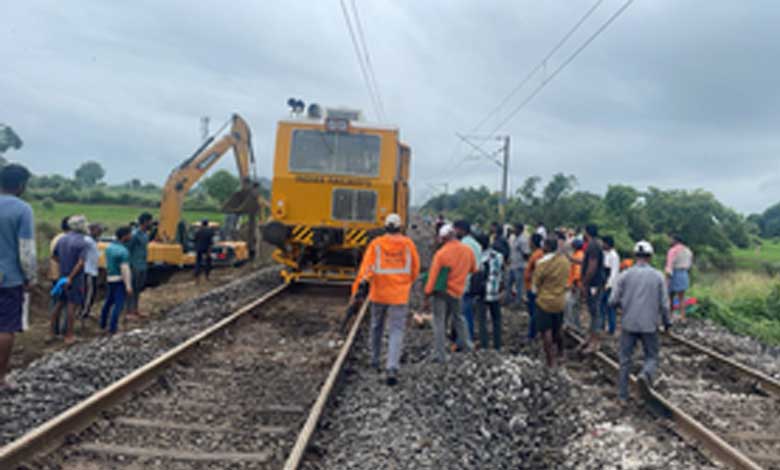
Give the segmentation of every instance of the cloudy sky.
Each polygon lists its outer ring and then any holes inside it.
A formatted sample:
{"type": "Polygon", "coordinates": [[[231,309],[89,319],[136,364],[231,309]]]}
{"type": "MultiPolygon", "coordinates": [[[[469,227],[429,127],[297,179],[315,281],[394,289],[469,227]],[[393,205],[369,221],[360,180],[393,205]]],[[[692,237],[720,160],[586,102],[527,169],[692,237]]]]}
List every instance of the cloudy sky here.
{"type": "MultiPolygon", "coordinates": [[[[293,96],[331,106],[361,107],[372,121],[375,117],[337,0],[233,1],[136,0],[132,2],[28,0],[5,3],[0,29],[0,121],[11,125],[26,143],[22,150],[5,155],[41,173],[71,174],[78,163],[91,158],[104,164],[110,183],[138,178],[161,183],[175,164],[189,155],[200,142],[200,116],[210,116],[214,128],[237,111],[252,125],[259,173],[270,177],[275,122],[286,115],[286,98],[293,96]]],[[[758,211],[780,200],[780,32],[780,4],[772,0],[743,2],[721,0],[637,0],[499,133],[511,135],[511,185],[514,189],[530,174],[548,178],[557,171],[577,175],[582,189],[603,193],[609,184],[708,189],[730,206],[745,212],[758,211]]],[[[597,0],[536,1],[356,0],[387,115],[413,149],[413,184],[418,202],[448,182],[450,188],[481,183],[498,189],[500,178],[497,166],[475,156],[454,134],[470,132],[529,72],[597,0]]],[[[606,0],[542,71],[480,130],[490,131],[622,5],[623,0],[606,0]]]]}

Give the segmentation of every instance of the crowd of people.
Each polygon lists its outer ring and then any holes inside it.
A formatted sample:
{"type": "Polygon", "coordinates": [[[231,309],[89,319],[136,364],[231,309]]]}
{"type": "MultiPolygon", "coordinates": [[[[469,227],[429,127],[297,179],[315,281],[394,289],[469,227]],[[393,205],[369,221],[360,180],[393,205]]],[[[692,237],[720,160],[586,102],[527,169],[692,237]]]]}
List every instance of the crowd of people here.
{"type": "MultiPolygon", "coordinates": [[[[676,310],[680,320],[685,320],[685,296],[694,255],[679,236],[673,236],[662,274],[651,265],[654,249],[648,241],[637,241],[628,257],[621,262],[613,237],[600,235],[597,225],[589,224],[583,230],[549,229],[540,221],[531,230],[521,223],[509,227],[494,222],[486,232],[461,219],[451,223],[440,217],[435,226],[435,251],[428,271],[420,275],[421,264],[415,243],[401,231],[405,223],[397,213],[385,218],[385,234],[373,239],[367,248],[353,286],[353,301],[363,291],[371,305],[372,366],[379,369],[385,329],[389,336],[385,368],[387,384],[397,384],[412,287],[420,276],[423,280],[424,310],[432,312],[432,361],[447,362],[455,352],[468,353],[476,348],[501,350],[506,340],[502,325],[503,310],[519,314],[523,309],[530,320],[527,332],[507,332],[511,341],[540,339],[547,367],[556,368],[564,358],[562,325],[582,330],[582,313],[587,312],[587,339],[580,349],[584,355],[598,352],[605,333],[613,336],[619,330],[618,350],[620,362],[619,397],[626,400],[628,377],[637,341],[644,349],[644,364],[639,377],[641,385],[650,387],[658,365],[658,328],[671,326],[671,316],[676,310]]],[[[9,164],[0,169],[0,389],[8,386],[5,379],[16,333],[25,330],[30,287],[38,281],[33,209],[21,198],[31,173],[21,165],[9,164]]],[[[75,342],[74,323],[90,317],[98,292],[99,243],[105,228],[99,224],[90,224],[84,215],[71,215],[61,222],[62,231],[50,243],[49,275],[51,300],[51,340],[61,335],[65,344],[75,342]]],[[[128,317],[143,317],[139,298],[147,283],[148,248],[153,228],[153,215],[143,212],[133,224],[119,227],[105,250],[106,292],[98,323],[108,336],[117,332],[122,312],[128,317]]],[[[214,232],[204,220],[195,237],[196,265],[195,276],[209,275],[214,232]]]]}
{"type": "Polygon", "coordinates": [[[396,384],[411,290],[419,274],[423,281],[425,299],[422,310],[432,312],[432,362],[446,362],[454,352],[469,352],[477,348],[501,349],[505,341],[502,329],[502,310],[529,316],[528,332],[508,332],[511,341],[541,341],[545,364],[551,368],[558,367],[565,357],[562,329],[565,324],[588,335],[578,351],[582,357],[598,352],[606,335],[620,334],[617,344],[620,366],[618,394],[622,400],[628,399],[628,379],[636,343],[641,343],[644,351],[644,361],[639,377],[642,387],[651,387],[658,367],[658,331],[671,326],[673,311],[678,310],[681,322],[685,319],[684,302],[694,255],[679,236],[673,236],[663,273],[653,267],[654,248],[647,240],[637,241],[622,260],[612,236],[600,234],[597,225],[589,224],[581,231],[562,228],[550,230],[540,221],[531,230],[521,223],[510,226],[494,223],[484,232],[463,219],[450,223],[440,216],[435,223],[436,246],[428,271],[420,275],[420,262],[414,243],[402,233],[400,216],[393,214],[386,219],[387,234],[376,238],[369,246],[353,288],[355,294],[361,286],[369,286],[368,299],[371,303],[372,365],[379,370],[385,316],[389,317],[390,337],[386,368],[388,385],[396,384]]]}
{"type": "MultiPolygon", "coordinates": [[[[26,329],[28,325],[29,293],[38,276],[34,217],[32,207],[21,198],[31,175],[25,167],[17,164],[7,164],[0,169],[0,389],[9,387],[6,377],[16,334],[26,329]]],[[[61,232],[51,239],[48,272],[50,303],[50,343],[60,336],[65,344],[76,342],[75,322],[90,319],[98,296],[99,261],[100,257],[98,246],[105,229],[101,224],[88,222],[86,216],[75,214],[61,220],[61,232]]],[[[106,279],[104,300],[97,321],[107,336],[118,332],[120,315],[124,312],[127,318],[138,318],[148,316],[141,308],[141,294],[146,287],[148,275],[148,248],[154,225],[153,216],[145,211],[136,221],[118,228],[104,252],[106,279]]],[[[214,233],[205,219],[195,236],[196,265],[195,276],[198,281],[202,274],[208,279],[211,268],[211,251],[214,233]]]]}

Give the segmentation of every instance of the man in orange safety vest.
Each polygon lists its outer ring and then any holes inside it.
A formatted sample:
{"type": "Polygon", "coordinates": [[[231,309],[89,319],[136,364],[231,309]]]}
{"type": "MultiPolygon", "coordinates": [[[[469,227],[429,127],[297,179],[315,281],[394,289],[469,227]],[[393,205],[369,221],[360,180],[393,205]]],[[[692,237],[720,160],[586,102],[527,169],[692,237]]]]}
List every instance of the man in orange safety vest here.
{"type": "Polygon", "coordinates": [[[371,329],[372,367],[379,369],[379,364],[385,323],[387,319],[389,332],[388,350],[386,366],[386,381],[388,385],[395,385],[401,357],[406,322],[409,310],[409,294],[412,286],[419,273],[419,256],[414,242],[408,237],[401,233],[402,220],[398,214],[391,214],[386,217],[385,226],[386,234],[373,239],[366,249],[359,271],[352,288],[353,297],[357,294],[360,284],[365,281],[369,281],[369,290],[368,299],[371,303],[371,329]]]}

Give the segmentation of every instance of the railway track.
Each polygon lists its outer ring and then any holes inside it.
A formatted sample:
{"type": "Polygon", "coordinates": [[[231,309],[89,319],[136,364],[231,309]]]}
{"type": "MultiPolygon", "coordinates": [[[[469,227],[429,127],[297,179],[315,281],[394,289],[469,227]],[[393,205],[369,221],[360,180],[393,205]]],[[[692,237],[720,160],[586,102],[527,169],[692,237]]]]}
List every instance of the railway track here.
{"type": "MultiPolygon", "coordinates": [[[[707,347],[676,334],[662,334],[661,375],[647,400],[655,410],[672,419],[673,430],[703,447],[712,458],[733,468],[754,470],[761,469],[769,470],[780,469],[780,408],[780,383],[765,374],[735,361],[707,347]]],[[[596,360],[616,373],[618,369],[617,354],[612,345],[607,345],[602,352],[595,356],[596,360]]],[[[580,343],[583,339],[575,332],[567,330],[568,335],[580,343]]],[[[632,385],[637,392],[636,378],[632,375],[632,385]]]]}
{"type": "Polygon", "coordinates": [[[274,289],[154,360],[0,449],[0,468],[48,469],[139,468],[189,469],[208,468],[296,468],[353,343],[366,309],[362,309],[346,340],[341,340],[337,330],[347,296],[343,288],[283,285],[274,289]]]}

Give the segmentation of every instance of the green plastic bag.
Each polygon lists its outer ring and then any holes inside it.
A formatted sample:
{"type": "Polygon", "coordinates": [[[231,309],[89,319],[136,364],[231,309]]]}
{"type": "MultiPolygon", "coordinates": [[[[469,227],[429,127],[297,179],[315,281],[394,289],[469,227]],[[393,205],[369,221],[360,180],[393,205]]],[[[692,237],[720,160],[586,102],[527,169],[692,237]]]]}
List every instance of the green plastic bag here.
{"type": "MultiPolygon", "coordinates": [[[[450,271],[450,267],[441,267],[433,288],[433,293],[447,293],[447,283],[450,271]]],[[[430,271],[421,274],[423,285],[427,283],[430,271]]]]}

